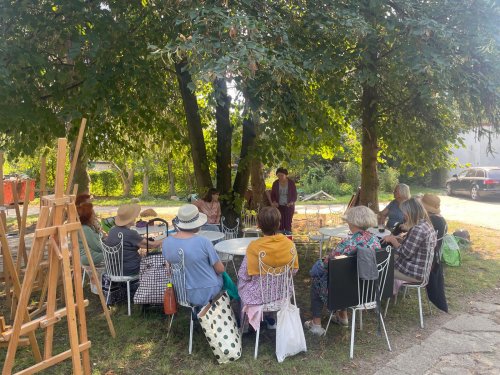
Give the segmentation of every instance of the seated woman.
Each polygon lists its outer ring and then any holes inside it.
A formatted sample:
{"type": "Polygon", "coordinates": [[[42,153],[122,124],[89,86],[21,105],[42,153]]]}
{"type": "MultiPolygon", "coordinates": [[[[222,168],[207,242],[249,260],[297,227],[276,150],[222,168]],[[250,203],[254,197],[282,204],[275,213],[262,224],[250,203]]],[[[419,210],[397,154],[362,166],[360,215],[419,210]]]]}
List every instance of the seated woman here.
{"type": "Polygon", "coordinates": [[[393,235],[386,236],[383,240],[391,245],[395,248],[394,279],[410,282],[419,282],[423,280],[426,272],[430,272],[430,267],[426,268],[426,257],[429,252],[432,261],[437,240],[436,234],[428,215],[422,204],[416,198],[411,198],[401,204],[401,209],[405,218],[404,222],[408,229],[408,233],[400,243],[400,238],[393,235]]]}
{"type": "MultiPolygon", "coordinates": [[[[373,227],[377,225],[377,216],[372,210],[365,206],[356,206],[347,210],[344,219],[347,223],[350,231],[352,235],[340,242],[327,258],[316,263],[312,268],[310,273],[312,277],[310,296],[311,300],[312,320],[304,322],[305,328],[309,329],[311,333],[322,336],[325,332],[321,325],[321,317],[324,303],[326,305],[328,298],[328,271],[327,271],[329,259],[333,259],[337,256],[342,255],[350,256],[356,254],[358,247],[363,247],[372,249],[375,251],[382,249],[380,243],[376,236],[367,231],[368,228],[373,227]]],[[[332,321],[343,326],[348,326],[347,310],[338,311],[332,318],[332,321]]]]}
{"type": "Polygon", "coordinates": [[[211,242],[205,237],[196,235],[200,227],[206,223],[207,217],[204,213],[200,213],[195,205],[187,204],[180,207],[177,215],[173,221],[177,229],[177,234],[167,237],[163,242],[162,249],[163,255],[169,263],[180,263],[180,258],[178,252],[181,248],[184,253],[184,266],[186,290],[188,302],[195,306],[204,306],[221,291],[223,284],[222,276],[221,275],[224,271],[224,267],[217,254],[211,242]]]}
{"type": "Polygon", "coordinates": [[[115,226],[111,228],[105,241],[105,244],[109,246],[114,246],[120,243],[121,240],[119,236],[120,232],[123,237],[123,275],[128,276],[137,275],[139,272],[141,255],[144,255],[145,251],[140,251],[139,248],[156,248],[160,246],[162,242],[160,241],[149,241],[141,236],[137,231],[130,229],[134,224],[141,208],[138,204],[124,204],[118,208],[117,216],[115,218],[115,226]]]}
{"type": "Polygon", "coordinates": [[[199,211],[207,216],[207,223],[203,227],[204,230],[220,231],[221,210],[221,206],[219,200],[219,192],[214,188],[210,188],[206,194],[203,199],[194,201],[193,204],[197,207],[199,211]]]}
{"type": "MultiPolygon", "coordinates": [[[[100,238],[100,229],[94,225],[96,221],[92,203],[82,203],[77,206],[77,210],[85,237],[94,265],[98,266],[105,261],[104,260],[100,238]]],[[[84,248],[82,239],[79,236],[79,245],[82,265],[86,266],[90,265],[84,248]]]]}
{"type": "MultiPolygon", "coordinates": [[[[281,215],[278,209],[274,207],[262,207],[257,218],[258,226],[262,231],[264,236],[251,242],[247,249],[246,254],[241,264],[238,274],[238,292],[244,306],[258,305],[262,304],[259,264],[259,255],[262,250],[267,255],[262,259],[265,264],[274,267],[278,267],[283,266],[289,263],[295,254],[294,272],[297,272],[299,266],[297,258],[294,243],[281,233],[277,233],[281,222],[281,215]]],[[[271,319],[268,319],[269,326],[273,326],[271,319]]]]}
{"type": "Polygon", "coordinates": [[[393,194],[395,199],[390,202],[379,214],[378,219],[380,224],[384,224],[387,218],[386,227],[392,231],[397,224],[402,224],[404,220],[403,214],[400,208],[401,203],[410,198],[410,189],[408,185],[400,183],[395,188],[393,194]]]}

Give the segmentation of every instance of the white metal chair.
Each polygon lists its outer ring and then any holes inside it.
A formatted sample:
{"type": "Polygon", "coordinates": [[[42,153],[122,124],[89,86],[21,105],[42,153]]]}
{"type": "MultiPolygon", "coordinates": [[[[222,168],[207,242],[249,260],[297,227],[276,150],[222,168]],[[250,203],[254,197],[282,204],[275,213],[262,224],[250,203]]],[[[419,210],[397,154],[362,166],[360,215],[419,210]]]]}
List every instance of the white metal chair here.
{"type": "MultiPolygon", "coordinates": [[[[326,239],[325,236],[318,232],[318,229],[322,226],[322,222],[320,216],[320,207],[318,206],[311,210],[313,213],[308,213],[308,209],[305,205],[306,226],[309,242],[318,243],[320,248],[320,260],[322,257],[323,243],[326,239]]],[[[306,252],[306,257],[307,257],[309,249],[308,246],[306,252]]]]}
{"type": "MultiPolygon", "coordinates": [[[[236,225],[231,228],[225,225],[226,218],[223,215],[221,218],[221,228],[224,235],[224,240],[234,239],[238,237],[239,224],[240,222],[238,218],[236,220],[236,225]]],[[[230,261],[233,266],[236,276],[238,273],[233,259],[233,255],[229,254],[222,253],[218,253],[219,257],[221,261],[224,264],[225,268],[230,261]]]]}
{"type": "MultiPolygon", "coordinates": [[[[259,270],[261,295],[263,303],[263,313],[268,312],[276,312],[280,310],[282,305],[293,297],[293,303],[296,305],[293,277],[293,269],[296,257],[296,250],[294,245],[290,251],[292,258],[287,264],[277,267],[272,267],[262,262],[266,255],[264,251],[259,252],[259,270]]],[[[260,330],[260,326],[256,333],[256,340],[255,345],[254,358],[257,359],[258,353],[260,330]]],[[[243,328],[245,320],[241,326],[243,328]]]]}
{"type": "Polygon", "coordinates": [[[103,242],[101,236],[100,240],[103,251],[106,273],[110,279],[110,283],[106,300],[106,304],[108,303],[111,292],[111,286],[113,282],[118,283],[126,282],[127,286],[128,315],[131,316],[131,305],[130,286],[130,282],[134,281],[139,279],[139,275],[123,276],[123,235],[121,232],[117,234],[120,242],[113,246],[108,246],[103,242]]]}
{"type": "Polygon", "coordinates": [[[257,226],[257,217],[259,210],[258,208],[256,211],[251,210],[247,210],[243,209],[242,212],[242,227],[243,225],[242,231],[243,237],[245,237],[250,234],[259,237],[261,233],[261,231],[257,226]]]}
{"type": "MultiPolygon", "coordinates": [[[[391,254],[391,248],[389,245],[386,249],[387,255],[386,259],[377,264],[378,274],[378,286],[377,284],[377,280],[363,280],[358,277],[358,305],[351,307],[352,312],[351,333],[350,354],[350,358],[353,359],[354,349],[355,328],[356,318],[356,312],[360,311],[360,330],[362,330],[362,311],[374,309],[378,309],[377,304],[380,308],[380,309],[377,313],[380,319],[380,323],[383,329],[389,351],[392,351],[385,326],[381,309],[381,302],[377,303],[377,295],[380,299],[384,289],[389,267],[391,254]],[[377,285],[378,287],[378,294],[377,291],[377,285]]],[[[325,331],[326,334],[332,317],[335,312],[331,312],[325,331]]]]}
{"type": "MultiPolygon", "coordinates": [[[[179,306],[187,307],[191,309],[190,316],[190,328],[188,350],[189,354],[193,353],[192,352],[193,324],[194,325],[193,315],[195,312],[194,307],[188,301],[187,296],[186,283],[184,263],[184,252],[182,248],[178,250],[179,259],[179,263],[171,263],[170,265],[172,281],[177,302],[179,306]]],[[[172,316],[168,329],[167,338],[169,334],[174,317],[172,316]]]]}
{"type": "MultiPolygon", "coordinates": [[[[406,293],[408,288],[417,290],[417,294],[418,298],[419,308],[420,324],[421,328],[424,328],[423,312],[422,301],[422,295],[421,290],[426,288],[428,283],[433,261],[434,255],[434,251],[427,251],[426,256],[424,270],[423,278],[421,282],[413,283],[405,283],[403,286],[404,290],[403,297],[404,299],[406,297],[406,293]]],[[[389,298],[386,304],[384,316],[386,316],[390,300],[389,298]]],[[[432,311],[430,302],[427,297],[427,301],[429,309],[429,312],[432,316],[432,311]]],[[[397,300],[395,296],[395,305],[397,300]]],[[[437,230],[436,232],[436,238],[437,236],[437,230]]]]}

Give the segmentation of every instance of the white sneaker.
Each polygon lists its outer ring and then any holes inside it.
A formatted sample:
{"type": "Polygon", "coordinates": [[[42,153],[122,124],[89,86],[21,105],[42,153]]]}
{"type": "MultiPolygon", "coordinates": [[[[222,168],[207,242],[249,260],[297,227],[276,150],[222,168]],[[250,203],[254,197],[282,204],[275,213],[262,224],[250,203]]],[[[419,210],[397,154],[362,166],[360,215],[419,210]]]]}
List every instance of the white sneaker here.
{"type": "Polygon", "coordinates": [[[312,321],[306,321],[304,324],[305,328],[309,330],[312,334],[319,336],[323,336],[325,333],[326,332],[324,328],[321,327],[321,325],[314,324],[312,321]]]}

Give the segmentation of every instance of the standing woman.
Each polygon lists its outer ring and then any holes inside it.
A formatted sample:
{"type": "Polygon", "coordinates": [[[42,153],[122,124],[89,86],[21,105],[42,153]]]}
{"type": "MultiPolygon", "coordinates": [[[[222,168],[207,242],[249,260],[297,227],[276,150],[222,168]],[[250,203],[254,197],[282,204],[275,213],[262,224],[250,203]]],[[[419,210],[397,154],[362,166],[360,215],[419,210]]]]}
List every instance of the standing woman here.
{"type": "Polygon", "coordinates": [[[403,202],[411,198],[410,190],[409,186],[405,184],[401,183],[395,186],[393,194],[395,199],[390,202],[378,215],[379,224],[385,224],[385,220],[387,219],[386,227],[392,231],[397,224],[402,224],[404,220],[404,215],[400,208],[402,202],[403,202]]]}
{"type": "Polygon", "coordinates": [[[214,188],[210,188],[206,194],[202,199],[194,201],[193,204],[197,207],[199,211],[207,216],[207,222],[201,229],[205,230],[220,231],[221,207],[219,200],[219,192],[214,188]]]}
{"type": "Polygon", "coordinates": [[[292,220],[295,208],[295,203],[297,199],[297,192],[295,182],[288,178],[288,172],[286,168],[281,167],[277,169],[276,174],[278,178],[272,185],[271,196],[272,206],[277,207],[281,215],[281,220],[279,229],[286,234],[291,234],[292,220]]]}

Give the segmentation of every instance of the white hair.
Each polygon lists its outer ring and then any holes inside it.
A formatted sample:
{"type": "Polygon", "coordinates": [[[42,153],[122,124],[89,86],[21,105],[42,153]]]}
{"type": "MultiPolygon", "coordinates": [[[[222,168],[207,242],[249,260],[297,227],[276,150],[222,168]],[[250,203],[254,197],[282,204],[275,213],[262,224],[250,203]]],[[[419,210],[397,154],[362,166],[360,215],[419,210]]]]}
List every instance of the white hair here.
{"type": "Polygon", "coordinates": [[[344,216],[344,220],[349,224],[353,225],[364,230],[368,229],[368,228],[377,226],[377,217],[375,213],[369,208],[365,206],[357,206],[355,207],[349,208],[346,212],[344,216]]]}

